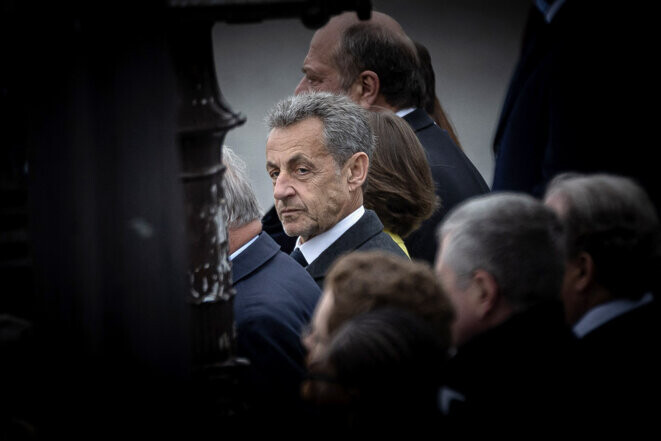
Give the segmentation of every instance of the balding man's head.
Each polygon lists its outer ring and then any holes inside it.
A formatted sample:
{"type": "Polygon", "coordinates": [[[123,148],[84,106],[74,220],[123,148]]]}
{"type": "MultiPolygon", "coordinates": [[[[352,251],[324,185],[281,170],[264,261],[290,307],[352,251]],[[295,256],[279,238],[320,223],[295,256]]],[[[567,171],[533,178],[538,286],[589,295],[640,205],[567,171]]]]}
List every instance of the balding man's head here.
{"type": "Polygon", "coordinates": [[[304,76],[296,89],[296,93],[315,90],[346,94],[355,102],[367,108],[373,105],[380,105],[395,110],[408,107],[419,107],[424,93],[424,87],[421,75],[415,46],[399,24],[391,16],[374,11],[369,21],[360,21],[354,13],[345,13],[332,18],[327,25],[317,31],[313,37],[303,66],[304,76]]]}

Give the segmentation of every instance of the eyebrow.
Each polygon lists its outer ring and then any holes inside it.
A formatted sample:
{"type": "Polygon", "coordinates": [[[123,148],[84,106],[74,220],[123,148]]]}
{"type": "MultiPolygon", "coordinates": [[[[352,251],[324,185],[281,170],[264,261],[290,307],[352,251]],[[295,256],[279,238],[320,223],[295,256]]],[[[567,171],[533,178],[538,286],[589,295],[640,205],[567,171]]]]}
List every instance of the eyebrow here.
{"type": "Polygon", "coordinates": [[[287,161],[287,165],[289,165],[293,163],[301,162],[305,162],[309,163],[310,161],[306,155],[299,153],[298,153],[293,156],[287,161]]]}
{"type": "MultiPolygon", "coordinates": [[[[305,162],[311,165],[313,165],[312,164],[309,158],[305,155],[301,153],[298,153],[293,156],[287,160],[286,165],[286,166],[290,166],[292,164],[300,162],[305,162]]],[[[267,169],[270,168],[279,168],[276,164],[270,161],[267,161],[266,164],[267,169]]]]}

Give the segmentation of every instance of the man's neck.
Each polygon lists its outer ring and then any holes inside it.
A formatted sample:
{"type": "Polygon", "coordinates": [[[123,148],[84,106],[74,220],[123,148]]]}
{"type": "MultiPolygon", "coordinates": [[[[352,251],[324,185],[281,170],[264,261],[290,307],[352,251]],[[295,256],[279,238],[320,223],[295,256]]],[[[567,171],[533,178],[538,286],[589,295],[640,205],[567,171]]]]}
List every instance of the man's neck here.
{"type": "Polygon", "coordinates": [[[260,220],[256,220],[236,228],[232,228],[228,230],[229,246],[229,253],[231,254],[243,246],[262,231],[262,225],[260,220]]]}
{"type": "Polygon", "coordinates": [[[301,251],[308,262],[311,263],[327,248],[345,232],[355,224],[364,215],[365,209],[361,206],[356,210],[345,217],[336,224],[330,229],[303,242],[301,241],[301,237],[298,238],[296,245],[301,251]]]}
{"type": "Polygon", "coordinates": [[[393,106],[388,103],[384,97],[383,97],[380,93],[372,104],[372,108],[373,107],[383,108],[391,111],[395,113],[400,109],[393,106]]]}

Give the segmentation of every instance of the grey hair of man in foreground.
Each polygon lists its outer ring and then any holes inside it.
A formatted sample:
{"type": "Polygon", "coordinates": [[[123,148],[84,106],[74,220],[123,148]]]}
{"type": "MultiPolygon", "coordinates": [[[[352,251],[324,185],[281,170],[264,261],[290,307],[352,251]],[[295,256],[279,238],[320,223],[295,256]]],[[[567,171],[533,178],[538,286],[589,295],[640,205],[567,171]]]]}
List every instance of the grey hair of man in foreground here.
{"type": "Polygon", "coordinates": [[[560,292],[564,271],[564,237],[562,224],[553,211],[531,196],[511,193],[498,193],[474,198],[459,206],[450,213],[438,231],[443,244],[445,259],[457,274],[457,284],[463,288],[469,284],[475,271],[481,269],[491,274],[497,282],[501,294],[514,310],[525,308],[540,301],[556,298],[560,292]]]}
{"type": "Polygon", "coordinates": [[[228,229],[238,228],[256,220],[261,220],[261,211],[254,191],[251,185],[246,172],[246,164],[241,158],[237,156],[231,148],[223,146],[222,151],[223,163],[226,167],[226,171],[223,178],[223,185],[226,203],[225,216],[226,225],[228,229]]]}
{"type": "Polygon", "coordinates": [[[279,102],[267,116],[267,123],[270,130],[277,128],[285,128],[309,118],[318,118],[323,124],[323,139],[325,147],[332,156],[338,166],[342,166],[355,153],[364,152],[370,158],[375,145],[375,141],[370,125],[367,111],[354,103],[347,97],[324,92],[316,92],[292,96],[279,102]]]}

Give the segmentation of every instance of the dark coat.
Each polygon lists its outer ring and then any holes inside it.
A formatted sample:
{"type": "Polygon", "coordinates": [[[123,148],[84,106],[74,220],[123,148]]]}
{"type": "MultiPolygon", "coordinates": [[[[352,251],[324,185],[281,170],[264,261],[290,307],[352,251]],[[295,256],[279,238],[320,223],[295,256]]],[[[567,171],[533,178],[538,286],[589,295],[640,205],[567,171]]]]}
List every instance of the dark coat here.
{"type": "Polygon", "coordinates": [[[278,246],[267,233],[262,232],[258,239],[232,261],[232,277],[236,294],[234,298],[234,311],[237,330],[237,355],[250,359],[251,365],[247,377],[250,393],[263,403],[277,402],[280,407],[298,400],[300,383],[305,375],[304,352],[300,338],[302,328],[309,322],[320,295],[320,290],[308,273],[293,259],[280,251],[278,246]]]}
{"type": "Polygon", "coordinates": [[[462,345],[448,363],[446,388],[454,392],[439,394],[439,404],[445,401],[449,427],[463,435],[484,431],[494,435],[498,432],[511,435],[518,430],[526,431],[529,426],[538,431],[543,426],[545,431],[555,422],[566,423],[573,413],[570,407],[573,388],[569,382],[575,367],[572,362],[575,339],[565,324],[561,304],[556,303],[540,305],[514,315],[503,323],[476,336],[462,345]],[[448,398],[462,396],[463,400],[450,400],[448,398]]]}
{"type": "Polygon", "coordinates": [[[511,80],[494,139],[495,167],[492,190],[525,192],[538,197],[543,195],[547,184],[555,175],[564,172],[596,173],[603,172],[634,177],[645,187],[659,210],[661,194],[655,162],[650,160],[650,145],[656,137],[656,116],[647,110],[658,86],[658,68],[652,67],[656,45],[653,20],[656,16],[648,5],[642,3],[619,5],[593,0],[565,1],[549,24],[535,6],[531,6],[518,64],[511,80]]]}
{"type": "Polygon", "coordinates": [[[408,236],[404,241],[412,259],[422,259],[433,265],[436,255],[437,245],[436,230],[438,225],[449,210],[459,203],[471,197],[489,192],[489,188],[480,173],[460,148],[456,146],[446,131],[437,126],[423,109],[417,109],[403,117],[415,132],[426,153],[436,188],[436,194],[441,198],[441,207],[435,214],[424,222],[419,229],[408,236]]]}
{"type": "Polygon", "coordinates": [[[605,323],[583,336],[577,343],[578,360],[576,364],[575,374],[582,387],[581,407],[584,411],[587,426],[597,427],[604,420],[610,421],[609,428],[626,429],[629,434],[647,435],[650,428],[658,435],[659,431],[657,423],[659,408],[658,399],[661,392],[659,377],[661,366],[659,359],[661,320],[658,301],[654,300],[605,323]]]}
{"type": "Polygon", "coordinates": [[[381,250],[389,252],[408,258],[402,250],[391,238],[388,234],[383,232],[383,225],[374,211],[366,209],[364,215],[350,228],[323,252],[311,263],[306,268],[310,275],[312,276],[319,286],[323,288],[323,283],[327,272],[330,267],[337,258],[344,254],[354,251],[381,250]]]}

